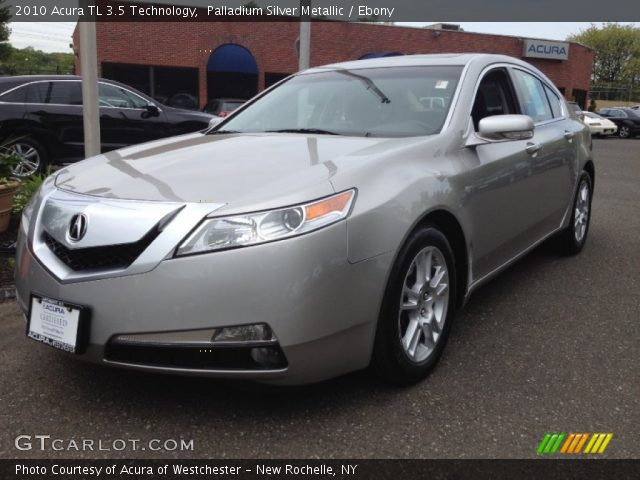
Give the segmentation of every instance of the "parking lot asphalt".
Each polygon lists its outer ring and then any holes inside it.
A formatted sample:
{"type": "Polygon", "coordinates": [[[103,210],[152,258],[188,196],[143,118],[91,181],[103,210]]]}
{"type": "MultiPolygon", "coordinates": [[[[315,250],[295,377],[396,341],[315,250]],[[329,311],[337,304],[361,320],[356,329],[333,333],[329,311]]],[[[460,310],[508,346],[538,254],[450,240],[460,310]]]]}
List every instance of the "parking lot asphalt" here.
{"type": "Polygon", "coordinates": [[[610,432],[614,435],[604,455],[609,458],[640,458],[640,169],[640,140],[594,140],[597,158],[595,195],[590,236],[581,255],[569,258],[556,255],[550,245],[544,245],[476,292],[458,316],[441,363],[424,382],[409,388],[390,387],[363,371],[306,388],[266,388],[246,383],[146,374],[86,364],[25,339],[23,319],[15,304],[0,304],[0,458],[142,458],[165,457],[264,458],[532,458],[545,432],[610,432]],[[18,451],[13,440],[19,434],[44,435],[67,440],[86,438],[110,442],[115,439],[194,439],[193,452],[112,451],[18,451]]]}

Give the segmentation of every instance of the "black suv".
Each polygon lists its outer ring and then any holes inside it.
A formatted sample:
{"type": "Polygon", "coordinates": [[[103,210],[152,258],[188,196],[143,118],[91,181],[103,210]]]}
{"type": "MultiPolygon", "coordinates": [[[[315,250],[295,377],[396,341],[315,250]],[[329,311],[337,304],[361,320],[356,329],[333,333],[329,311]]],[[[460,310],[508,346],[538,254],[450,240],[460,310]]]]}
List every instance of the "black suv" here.
{"type": "MultiPolygon", "coordinates": [[[[22,156],[23,161],[16,171],[17,175],[25,176],[40,170],[48,163],[68,163],[84,158],[84,136],[81,79],[76,76],[23,76],[0,78],[0,144],[9,143],[14,150],[22,156]]],[[[206,113],[184,110],[161,105],[151,98],[132,88],[114,81],[100,79],[99,84],[99,100],[101,139],[101,148],[103,152],[138,143],[195,131],[207,128],[212,116],[206,113]]]]}
{"type": "Polygon", "coordinates": [[[629,108],[605,108],[598,110],[598,114],[610,120],[618,126],[618,135],[623,138],[633,137],[640,134],[640,111],[629,108]]]}

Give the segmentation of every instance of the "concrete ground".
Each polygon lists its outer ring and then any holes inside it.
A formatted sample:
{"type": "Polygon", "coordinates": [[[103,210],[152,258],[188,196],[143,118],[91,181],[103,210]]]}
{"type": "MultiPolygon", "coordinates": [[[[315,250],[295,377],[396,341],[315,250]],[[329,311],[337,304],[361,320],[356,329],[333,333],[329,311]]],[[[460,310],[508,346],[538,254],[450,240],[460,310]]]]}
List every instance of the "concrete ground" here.
{"type": "Polygon", "coordinates": [[[574,259],[558,256],[545,245],[479,290],[457,317],[449,343],[440,365],[428,379],[410,389],[387,386],[363,372],[305,388],[275,390],[241,383],[145,374],[85,364],[25,339],[23,318],[14,303],[0,304],[0,458],[70,458],[222,457],[457,458],[518,458],[535,456],[536,446],[546,432],[613,432],[606,457],[633,458],[640,457],[640,205],[640,140],[596,140],[597,178],[590,237],[584,251],[574,259]],[[45,434],[65,440],[87,438],[111,442],[115,439],[194,439],[192,452],[110,451],[18,451],[14,446],[15,436],[45,434]]]}

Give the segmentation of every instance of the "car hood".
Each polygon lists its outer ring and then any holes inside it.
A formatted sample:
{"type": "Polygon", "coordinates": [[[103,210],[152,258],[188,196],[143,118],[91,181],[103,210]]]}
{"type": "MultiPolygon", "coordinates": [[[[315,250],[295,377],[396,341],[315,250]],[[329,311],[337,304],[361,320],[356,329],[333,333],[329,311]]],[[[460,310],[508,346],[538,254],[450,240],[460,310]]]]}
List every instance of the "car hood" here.
{"type": "Polygon", "coordinates": [[[174,107],[163,105],[162,107],[168,115],[174,117],[179,116],[180,118],[197,120],[199,121],[208,122],[212,118],[214,118],[214,115],[196,110],[192,110],[174,107]]]}
{"type": "Polygon", "coordinates": [[[56,177],[56,186],[61,189],[87,195],[124,199],[171,202],[187,202],[227,204],[226,210],[260,209],[299,203],[333,193],[331,178],[349,165],[362,164],[367,159],[395,148],[405,139],[396,139],[290,134],[248,134],[210,135],[195,133],[126,148],[106,153],[62,169],[56,177]]]}

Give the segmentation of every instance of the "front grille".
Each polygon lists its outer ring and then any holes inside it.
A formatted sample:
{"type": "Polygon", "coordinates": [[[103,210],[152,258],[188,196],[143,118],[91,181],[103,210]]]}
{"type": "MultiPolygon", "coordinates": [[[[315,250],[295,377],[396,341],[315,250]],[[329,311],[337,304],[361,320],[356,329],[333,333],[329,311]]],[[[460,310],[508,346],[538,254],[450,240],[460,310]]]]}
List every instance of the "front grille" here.
{"type": "Polygon", "coordinates": [[[81,271],[107,269],[122,269],[126,268],[134,262],[139,256],[152,242],[159,233],[155,227],[154,229],[137,242],[133,243],[76,249],[70,249],[59,242],[46,232],[43,233],[44,241],[50,250],[66,265],[71,269],[75,271],[81,271]]]}
{"type": "Polygon", "coordinates": [[[195,345],[157,344],[134,344],[112,340],[107,344],[105,357],[108,361],[146,366],[203,370],[278,370],[286,368],[288,364],[285,356],[280,346],[276,344],[259,347],[251,346],[213,346],[209,344],[195,345]]]}

